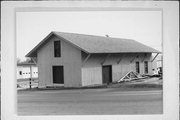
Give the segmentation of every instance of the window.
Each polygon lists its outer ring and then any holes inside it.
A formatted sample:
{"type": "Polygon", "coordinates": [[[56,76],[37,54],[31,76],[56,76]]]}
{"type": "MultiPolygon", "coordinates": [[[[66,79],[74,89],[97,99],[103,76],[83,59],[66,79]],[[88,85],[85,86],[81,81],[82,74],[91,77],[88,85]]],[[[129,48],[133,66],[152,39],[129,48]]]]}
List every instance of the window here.
{"type": "Polygon", "coordinates": [[[54,41],[54,57],[61,57],[61,45],[60,41],[54,41]]]}
{"type": "Polygon", "coordinates": [[[146,60],[144,63],[144,73],[147,74],[148,72],[148,62],[146,60]]]}
{"type": "Polygon", "coordinates": [[[19,71],[19,74],[22,75],[22,71],[19,71]]]}
{"type": "Polygon", "coordinates": [[[140,73],[139,62],[136,62],[136,72],[139,73],[140,73]]]}

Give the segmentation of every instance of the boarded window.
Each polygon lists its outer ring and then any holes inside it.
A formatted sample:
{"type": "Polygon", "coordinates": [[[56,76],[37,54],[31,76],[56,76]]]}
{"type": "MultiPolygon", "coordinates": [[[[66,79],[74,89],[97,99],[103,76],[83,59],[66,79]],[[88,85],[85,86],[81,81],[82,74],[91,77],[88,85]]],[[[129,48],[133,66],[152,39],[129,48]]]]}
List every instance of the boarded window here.
{"type": "Polygon", "coordinates": [[[61,57],[61,45],[60,41],[54,41],[54,57],[61,57]]]}
{"type": "Polygon", "coordinates": [[[146,60],[144,63],[144,73],[147,74],[148,72],[148,62],[146,60]]]}
{"type": "Polygon", "coordinates": [[[139,62],[136,62],[136,72],[139,73],[140,73],[140,71],[139,62]]]}

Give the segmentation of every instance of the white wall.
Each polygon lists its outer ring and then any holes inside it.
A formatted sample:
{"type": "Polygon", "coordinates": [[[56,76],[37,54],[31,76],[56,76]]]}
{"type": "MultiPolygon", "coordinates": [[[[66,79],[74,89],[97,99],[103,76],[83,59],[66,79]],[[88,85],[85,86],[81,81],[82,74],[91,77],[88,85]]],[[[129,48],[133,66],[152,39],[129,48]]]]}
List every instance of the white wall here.
{"type": "Polygon", "coordinates": [[[70,44],[62,40],[61,41],[61,57],[55,58],[54,55],[54,41],[57,40],[61,40],[55,36],[50,38],[51,40],[42,47],[38,52],[38,63],[37,61],[39,72],[39,87],[51,86],[58,85],[53,83],[52,66],[56,66],[54,65],[60,66],[64,66],[64,86],[67,87],[74,87],[81,86],[82,82],[81,81],[81,54],[80,50],[74,47],[70,44]]]}
{"type": "MultiPolygon", "coordinates": [[[[25,79],[30,78],[30,66],[17,66],[17,79],[25,79]],[[22,74],[20,76],[20,72],[21,70],[22,74]]],[[[32,78],[38,78],[38,68],[36,66],[32,66],[32,70],[31,75],[32,73],[32,78]]]]}
{"type": "Polygon", "coordinates": [[[102,84],[102,68],[100,67],[82,67],[82,71],[81,69],[82,73],[82,86],[94,85],[98,84],[102,84]]]}

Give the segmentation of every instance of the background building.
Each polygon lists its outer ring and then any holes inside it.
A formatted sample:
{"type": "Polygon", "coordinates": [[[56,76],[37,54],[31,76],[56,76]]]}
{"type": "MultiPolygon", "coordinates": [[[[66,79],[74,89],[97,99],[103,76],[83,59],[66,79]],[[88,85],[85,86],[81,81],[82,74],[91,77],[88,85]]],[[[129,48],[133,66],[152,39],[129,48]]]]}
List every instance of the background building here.
{"type": "Polygon", "coordinates": [[[31,74],[32,76],[32,78],[38,78],[38,69],[35,63],[26,63],[22,62],[24,63],[18,63],[17,66],[17,79],[26,79],[31,78],[31,74]]]}

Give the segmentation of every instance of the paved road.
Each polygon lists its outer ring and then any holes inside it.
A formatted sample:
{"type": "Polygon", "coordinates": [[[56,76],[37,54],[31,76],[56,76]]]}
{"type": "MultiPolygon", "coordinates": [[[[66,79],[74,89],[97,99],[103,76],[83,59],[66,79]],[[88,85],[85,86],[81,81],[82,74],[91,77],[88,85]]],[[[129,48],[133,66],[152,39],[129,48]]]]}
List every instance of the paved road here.
{"type": "Polygon", "coordinates": [[[117,89],[113,88],[109,89],[98,89],[64,90],[60,90],[26,91],[19,91],[18,94],[18,114],[21,115],[102,115],[109,114],[107,115],[124,114],[161,114],[162,112],[162,91],[134,91],[124,92],[120,91],[117,89]]]}

